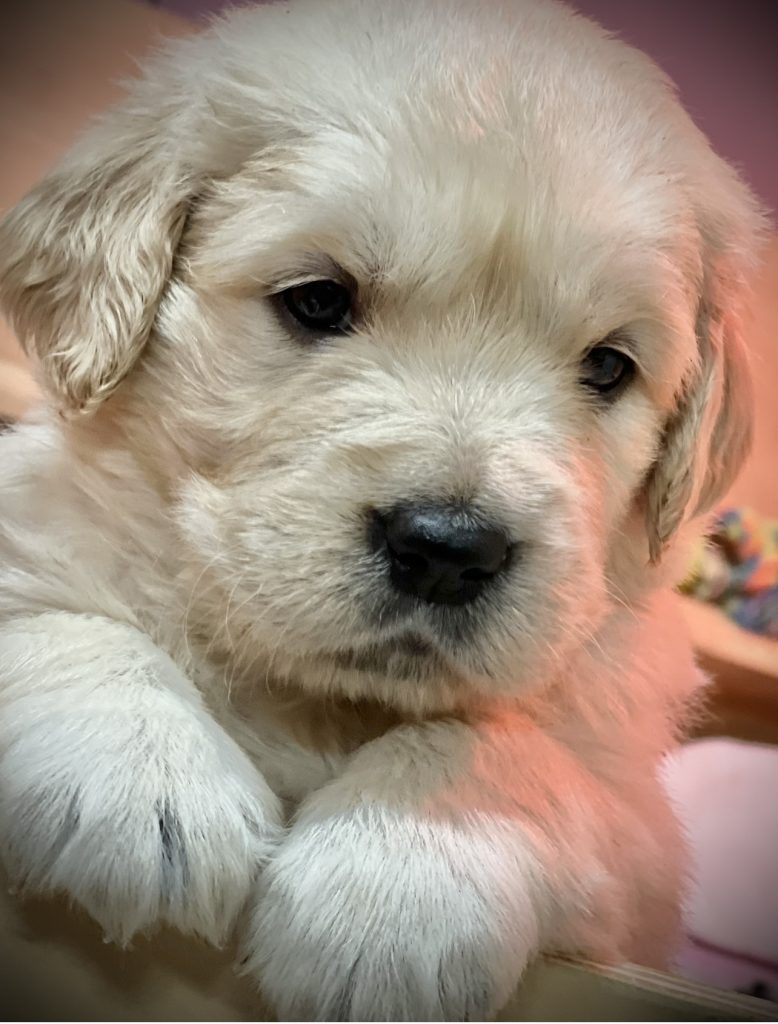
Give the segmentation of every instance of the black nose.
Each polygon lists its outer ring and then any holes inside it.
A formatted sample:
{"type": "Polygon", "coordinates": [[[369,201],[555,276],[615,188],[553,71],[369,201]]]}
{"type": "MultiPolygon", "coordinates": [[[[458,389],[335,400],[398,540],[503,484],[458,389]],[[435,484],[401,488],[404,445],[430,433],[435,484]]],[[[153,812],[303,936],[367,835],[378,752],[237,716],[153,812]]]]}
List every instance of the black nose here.
{"type": "Polygon", "coordinates": [[[373,546],[387,556],[393,585],[401,591],[434,604],[461,605],[471,601],[508,565],[511,546],[503,530],[475,516],[466,509],[435,506],[404,506],[384,514],[376,513],[371,527],[373,546]]]}

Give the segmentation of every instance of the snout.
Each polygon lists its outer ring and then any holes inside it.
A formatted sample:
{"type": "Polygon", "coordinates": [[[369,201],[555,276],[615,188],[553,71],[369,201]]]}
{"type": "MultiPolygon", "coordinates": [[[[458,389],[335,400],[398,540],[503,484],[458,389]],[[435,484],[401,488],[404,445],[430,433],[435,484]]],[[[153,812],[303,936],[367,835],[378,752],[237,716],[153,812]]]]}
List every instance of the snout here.
{"type": "Polygon", "coordinates": [[[430,604],[463,605],[474,601],[504,573],[513,559],[515,548],[506,531],[500,525],[487,520],[466,507],[429,504],[398,506],[386,512],[373,511],[370,523],[370,542],[373,548],[387,562],[391,583],[395,589],[430,604]]]}

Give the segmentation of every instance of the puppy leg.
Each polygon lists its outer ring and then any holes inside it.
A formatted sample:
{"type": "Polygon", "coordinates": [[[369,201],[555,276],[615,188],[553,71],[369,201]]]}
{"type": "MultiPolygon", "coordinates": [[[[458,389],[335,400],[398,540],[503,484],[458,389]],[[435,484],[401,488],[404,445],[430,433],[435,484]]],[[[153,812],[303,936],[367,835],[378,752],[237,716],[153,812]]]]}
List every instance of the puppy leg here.
{"type": "Polygon", "coordinates": [[[112,938],[125,944],[134,933],[165,922],[219,944],[225,939],[278,835],[280,816],[278,800],[243,752],[210,716],[194,686],[150,639],[131,627],[100,618],[52,613],[0,626],[0,852],[14,883],[32,891],[61,891],[84,906],[112,938]]]}
{"type": "Polygon", "coordinates": [[[519,715],[473,726],[452,722],[400,727],[359,750],[344,773],[304,802],[290,833],[262,876],[244,945],[248,966],[284,1019],[367,1020],[483,1020],[498,1010],[515,987],[529,958],[542,947],[618,957],[631,926],[627,878],[634,843],[642,847],[641,857],[663,857],[658,843],[619,819],[622,810],[565,750],[519,715]]]}

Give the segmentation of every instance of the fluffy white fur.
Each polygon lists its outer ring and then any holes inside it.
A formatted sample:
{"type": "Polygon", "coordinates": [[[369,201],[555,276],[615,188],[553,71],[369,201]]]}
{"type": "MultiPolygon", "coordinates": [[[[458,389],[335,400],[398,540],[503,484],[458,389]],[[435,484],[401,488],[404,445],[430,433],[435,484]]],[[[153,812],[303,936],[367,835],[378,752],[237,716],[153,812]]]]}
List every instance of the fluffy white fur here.
{"type": "Polygon", "coordinates": [[[51,397],[50,409],[0,439],[0,816],[3,857],[18,886],[69,894],[121,942],[164,921],[219,943],[239,924],[245,965],[284,1016],[326,1019],[470,1019],[495,1012],[539,949],[661,964],[672,948],[684,866],[682,842],[657,774],[699,680],[670,590],[697,517],[721,496],[747,449],[750,411],[739,320],[759,217],[748,192],[696,131],[655,66],[593,25],[548,1],[306,0],[231,13],[202,36],[171,45],[116,108],[0,226],[0,290],[51,397]],[[366,545],[364,510],[432,496],[465,500],[521,540],[523,556],[498,588],[461,610],[409,605],[392,615],[386,571],[366,545]],[[304,342],[273,311],[269,294],[298,281],[332,275],[337,264],[357,283],[362,311],[353,334],[319,345],[304,342]],[[635,356],[638,377],[614,404],[594,402],[578,381],[583,354],[615,330],[635,356]],[[421,653],[409,655],[396,641],[410,634],[421,653]]]}

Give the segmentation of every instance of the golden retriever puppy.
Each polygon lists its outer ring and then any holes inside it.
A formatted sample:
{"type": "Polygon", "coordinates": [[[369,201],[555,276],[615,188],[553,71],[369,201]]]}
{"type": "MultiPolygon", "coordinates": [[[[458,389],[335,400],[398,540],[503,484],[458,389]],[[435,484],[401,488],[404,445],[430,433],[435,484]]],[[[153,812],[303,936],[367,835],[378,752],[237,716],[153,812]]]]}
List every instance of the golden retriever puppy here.
{"type": "Polygon", "coordinates": [[[220,944],[238,927],[244,965],[283,1016],[364,1020],[471,1019],[496,1012],[540,949],[662,964],[673,947],[685,861],[659,772],[699,679],[671,591],[697,518],[725,491],[748,446],[750,398],[739,322],[760,214],[746,189],[696,130],[651,62],[565,8],[543,0],[303,0],[233,12],[201,36],[172,45],[75,151],[6,218],[0,230],[0,273],[3,305],[39,366],[51,409],[5,435],[0,446],[0,826],[3,860],[16,883],[29,891],[66,893],[121,943],[164,922],[220,944]]]}

